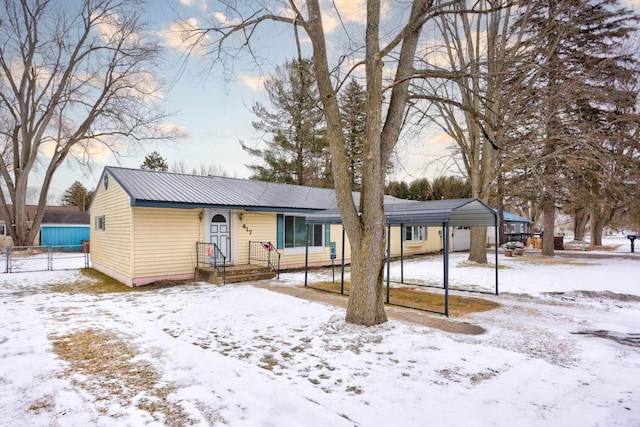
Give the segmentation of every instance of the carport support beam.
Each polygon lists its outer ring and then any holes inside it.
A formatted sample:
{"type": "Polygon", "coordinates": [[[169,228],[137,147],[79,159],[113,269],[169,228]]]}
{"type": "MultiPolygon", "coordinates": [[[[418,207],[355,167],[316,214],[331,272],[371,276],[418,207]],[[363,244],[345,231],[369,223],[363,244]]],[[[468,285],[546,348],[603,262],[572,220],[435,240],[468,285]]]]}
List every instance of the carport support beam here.
{"type": "Polygon", "coordinates": [[[344,284],[345,258],[345,232],[344,225],[342,225],[342,243],[341,264],[341,295],[344,295],[344,284]]]}
{"type": "Polygon", "coordinates": [[[305,273],[304,286],[307,287],[308,281],[307,282],[308,270],[308,257],[309,253],[308,242],[309,226],[307,223],[305,233],[305,273]]]}
{"type": "Polygon", "coordinates": [[[400,226],[400,258],[401,262],[400,266],[401,270],[401,278],[400,282],[404,284],[404,260],[403,256],[404,238],[404,224],[401,223],[400,226]]]}
{"type": "Polygon", "coordinates": [[[496,214],[495,219],[495,227],[494,225],[495,234],[494,239],[495,237],[495,295],[498,295],[498,269],[499,271],[498,262],[498,228],[499,224],[498,220],[498,216],[496,214]]]}
{"type": "Polygon", "coordinates": [[[387,289],[386,296],[387,304],[391,303],[390,302],[390,260],[391,254],[390,256],[391,242],[391,225],[387,223],[387,250],[386,248],[387,254],[387,276],[386,281],[387,289]]]}
{"type": "Polygon", "coordinates": [[[443,223],[443,227],[444,239],[443,238],[444,246],[444,254],[443,258],[444,264],[444,279],[445,299],[444,303],[445,307],[444,313],[448,318],[448,296],[449,286],[448,282],[449,268],[449,223],[443,223]]]}

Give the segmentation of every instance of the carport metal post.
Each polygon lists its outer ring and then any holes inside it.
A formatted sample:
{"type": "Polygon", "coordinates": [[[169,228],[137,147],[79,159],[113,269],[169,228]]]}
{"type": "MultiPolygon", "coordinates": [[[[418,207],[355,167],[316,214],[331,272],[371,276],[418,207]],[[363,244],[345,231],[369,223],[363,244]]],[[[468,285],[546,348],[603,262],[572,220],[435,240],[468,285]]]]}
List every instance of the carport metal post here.
{"type": "Polygon", "coordinates": [[[494,218],[495,242],[495,295],[498,295],[498,225],[499,227],[498,220],[498,215],[496,214],[494,218]]]}
{"type": "Polygon", "coordinates": [[[444,257],[443,255],[444,263],[444,278],[445,300],[445,308],[444,312],[445,316],[449,317],[448,310],[448,294],[449,288],[448,284],[449,264],[449,225],[446,221],[443,225],[444,240],[443,238],[444,246],[444,257]]]}
{"type": "Polygon", "coordinates": [[[387,285],[386,295],[387,303],[388,305],[390,302],[390,259],[391,237],[391,225],[387,223],[387,250],[386,248],[387,254],[387,279],[386,277],[387,285]]]}
{"type": "Polygon", "coordinates": [[[309,226],[310,225],[306,224],[305,233],[305,275],[304,286],[307,287],[308,265],[309,248],[308,245],[309,226]]]}
{"type": "Polygon", "coordinates": [[[404,260],[403,256],[404,238],[404,224],[400,223],[400,255],[401,265],[400,263],[401,271],[401,275],[400,273],[401,278],[400,282],[404,284],[404,260]]]}
{"type": "Polygon", "coordinates": [[[345,259],[345,231],[343,223],[342,226],[342,244],[341,265],[341,295],[344,295],[344,281],[345,259]]]}

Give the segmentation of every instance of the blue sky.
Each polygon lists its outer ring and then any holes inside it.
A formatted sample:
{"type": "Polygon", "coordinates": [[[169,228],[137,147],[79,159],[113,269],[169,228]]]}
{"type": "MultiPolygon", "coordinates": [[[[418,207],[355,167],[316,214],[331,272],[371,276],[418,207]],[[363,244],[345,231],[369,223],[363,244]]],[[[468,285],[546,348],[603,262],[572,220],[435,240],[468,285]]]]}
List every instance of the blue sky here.
{"type": "MultiPolygon", "coordinates": [[[[120,152],[119,158],[106,152],[96,156],[91,171],[82,171],[70,161],[57,171],[49,196],[50,203],[57,203],[64,192],[77,179],[88,189],[93,191],[104,165],[138,168],[146,155],[155,150],[165,158],[170,166],[175,162],[183,162],[191,167],[215,165],[221,167],[231,176],[246,178],[252,173],[245,165],[258,161],[242,151],[239,140],[256,145],[262,135],[254,131],[251,123],[256,118],[250,111],[251,105],[257,101],[267,104],[260,83],[276,66],[295,56],[293,33],[290,26],[283,24],[271,25],[268,30],[260,33],[256,47],[263,60],[258,69],[252,61],[236,62],[233,74],[225,77],[221,68],[210,69],[208,59],[194,55],[188,60],[184,69],[179,45],[176,20],[177,16],[194,19],[202,26],[205,17],[212,19],[224,19],[223,11],[214,7],[216,2],[204,0],[155,0],[148,3],[143,15],[150,22],[152,30],[160,34],[166,50],[161,68],[154,71],[156,75],[170,83],[169,88],[163,94],[163,109],[174,113],[167,121],[166,125],[179,127],[184,133],[184,137],[178,143],[160,143],[148,145],[134,153],[120,152]]],[[[414,179],[406,175],[407,171],[416,176],[422,175],[426,159],[443,154],[442,149],[450,143],[442,140],[436,135],[429,153],[423,159],[414,146],[400,144],[398,150],[404,157],[410,152],[412,161],[403,162],[396,175],[400,179],[414,179]]],[[[346,23],[356,28],[363,18],[363,0],[336,0],[346,23]]],[[[338,26],[336,18],[328,14],[325,18],[326,27],[338,26]]],[[[309,44],[303,41],[303,49],[310,55],[309,44]]]]}
{"type": "MultiPolygon", "coordinates": [[[[220,68],[210,69],[208,59],[194,54],[185,64],[181,59],[177,16],[192,19],[194,23],[204,25],[204,17],[214,20],[234,19],[215,6],[217,2],[205,0],[154,0],[147,3],[143,16],[151,23],[151,29],[161,36],[165,48],[164,61],[154,74],[172,84],[163,92],[163,109],[174,114],[166,120],[166,125],[180,128],[185,137],[176,143],[161,143],[148,145],[134,153],[122,152],[119,160],[107,153],[97,156],[92,171],[81,172],[76,165],[65,165],[57,173],[50,192],[50,200],[56,204],[64,191],[77,179],[93,191],[104,165],[138,168],[146,155],[155,149],[165,158],[170,165],[180,161],[191,167],[215,165],[222,168],[231,176],[247,178],[251,172],[244,165],[257,162],[241,149],[239,140],[256,145],[262,135],[254,131],[251,124],[255,117],[249,110],[255,101],[266,103],[260,83],[276,66],[295,56],[293,33],[290,26],[284,24],[272,25],[260,33],[256,47],[263,60],[259,68],[251,61],[235,63],[234,72],[226,77],[220,68]]],[[[451,159],[447,158],[451,141],[439,131],[427,129],[419,138],[399,141],[395,158],[400,162],[391,178],[409,181],[418,177],[432,178],[438,175],[456,173],[457,169],[451,159]]],[[[339,25],[336,16],[329,11],[332,1],[340,10],[343,23],[356,31],[363,21],[364,0],[324,0],[325,13],[323,20],[328,31],[339,25]]],[[[407,7],[409,3],[385,2],[384,14],[390,22],[403,11],[391,9],[399,5],[407,7]]],[[[628,5],[640,8],[640,0],[626,0],[628,5]]],[[[340,41],[329,39],[330,48],[337,46],[340,41]]],[[[309,55],[310,46],[303,40],[303,49],[309,55]]],[[[280,4],[275,0],[268,4],[280,4]]]]}

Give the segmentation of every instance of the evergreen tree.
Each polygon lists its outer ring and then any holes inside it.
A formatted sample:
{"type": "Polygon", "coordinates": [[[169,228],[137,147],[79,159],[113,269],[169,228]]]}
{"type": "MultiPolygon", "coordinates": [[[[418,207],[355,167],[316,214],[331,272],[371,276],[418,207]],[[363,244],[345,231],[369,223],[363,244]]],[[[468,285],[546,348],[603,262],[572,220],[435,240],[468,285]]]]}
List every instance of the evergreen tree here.
{"type": "Polygon", "coordinates": [[[366,118],[366,94],[362,86],[355,79],[351,79],[344,90],[341,94],[339,99],[343,123],[349,172],[351,177],[352,189],[359,190],[362,178],[363,150],[363,142],[366,118]]]}
{"type": "Polygon", "coordinates": [[[430,200],[455,199],[472,197],[471,188],[470,184],[467,180],[454,176],[441,176],[433,180],[431,188],[432,188],[430,200]]]}
{"type": "Polygon", "coordinates": [[[409,187],[407,183],[403,181],[391,181],[386,187],[385,194],[393,196],[402,199],[409,199],[409,187]]]}
{"type": "Polygon", "coordinates": [[[168,171],[169,167],[166,161],[157,151],[153,151],[153,152],[145,156],[145,158],[143,162],[140,166],[141,169],[161,171],[168,171]]]}
{"type": "Polygon", "coordinates": [[[426,178],[421,178],[419,179],[413,180],[409,186],[409,197],[411,200],[422,201],[430,200],[432,189],[428,179],[426,178]]]}
{"type": "Polygon", "coordinates": [[[320,187],[332,187],[327,141],[325,134],[325,121],[310,60],[293,60],[277,68],[275,75],[266,80],[265,89],[271,108],[256,102],[251,109],[259,120],[252,125],[258,131],[264,132],[266,138],[262,141],[267,148],[253,148],[241,141],[242,148],[251,155],[260,159],[262,164],[247,165],[254,173],[252,179],[320,187]]]}
{"type": "Polygon", "coordinates": [[[86,211],[88,208],[92,198],[92,192],[90,192],[85,188],[83,184],[76,180],[65,192],[62,197],[62,204],[66,206],[76,206],[82,211],[86,211]]]}

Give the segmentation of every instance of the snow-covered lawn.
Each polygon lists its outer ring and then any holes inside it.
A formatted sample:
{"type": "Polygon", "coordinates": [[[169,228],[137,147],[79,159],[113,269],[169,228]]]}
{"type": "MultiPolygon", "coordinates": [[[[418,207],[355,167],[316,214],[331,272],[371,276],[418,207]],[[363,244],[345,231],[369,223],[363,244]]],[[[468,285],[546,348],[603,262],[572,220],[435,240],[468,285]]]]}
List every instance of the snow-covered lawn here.
{"type": "MultiPolygon", "coordinates": [[[[456,334],[393,320],[378,327],[366,328],[345,324],[341,308],[291,297],[247,284],[220,286],[201,284],[100,293],[79,270],[0,275],[0,426],[130,426],[175,425],[283,426],[636,426],[640,425],[640,256],[625,260],[614,255],[603,259],[556,258],[552,264],[500,256],[500,296],[481,296],[503,304],[498,309],[449,320],[475,324],[487,330],[481,335],[456,334]]],[[[493,269],[467,265],[464,254],[451,257],[451,284],[481,287],[493,287],[493,269]]],[[[442,260],[437,257],[404,263],[405,278],[428,282],[442,276],[442,260]]],[[[273,283],[290,286],[302,285],[303,273],[287,273],[273,283]]],[[[620,246],[619,253],[629,253],[629,242],[622,237],[605,242],[620,246]]],[[[330,272],[314,272],[311,280],[329,277],[330,272]]],[[[399,274],[399,265],[394,263],[393,274],[399,274]]]]}

